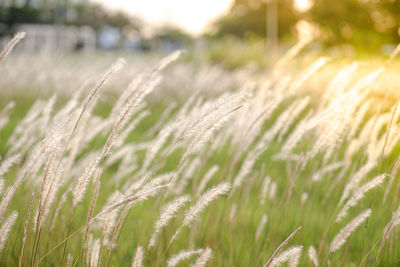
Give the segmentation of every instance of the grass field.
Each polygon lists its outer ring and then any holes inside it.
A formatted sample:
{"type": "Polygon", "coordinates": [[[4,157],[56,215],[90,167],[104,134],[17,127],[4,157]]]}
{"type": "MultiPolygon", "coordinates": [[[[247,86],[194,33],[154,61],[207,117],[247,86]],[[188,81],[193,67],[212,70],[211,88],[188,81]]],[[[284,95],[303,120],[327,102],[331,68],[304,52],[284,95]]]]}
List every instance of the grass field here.
{"type": "Polygon", "coordinates": [[[400,122],[398,62],[389,60],[351,62],[325,58],[285,58],[267,72],[245,68],[229,71],[204,62],[196,62],[188,56],[176,52],[161,60],[156,56],[126,56],[126,62],[111,54],[48,56],[10,55],[0,63],[0,175],[1,179],[0,226],[0,261],[2,266],[176,266],[287,266],[398,266],[400,255],[398,226],[400,222],[399,143],[400,122]]]}

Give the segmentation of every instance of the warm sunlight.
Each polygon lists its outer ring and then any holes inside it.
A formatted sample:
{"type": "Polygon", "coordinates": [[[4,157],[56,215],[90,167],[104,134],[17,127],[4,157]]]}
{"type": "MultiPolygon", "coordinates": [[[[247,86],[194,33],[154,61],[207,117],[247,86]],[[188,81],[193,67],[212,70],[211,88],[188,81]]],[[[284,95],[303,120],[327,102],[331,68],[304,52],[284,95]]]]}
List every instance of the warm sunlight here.
{"type": "Polygon", "coordinates": [[[400,0],[0,0],[0,266],[36,267],[55,266],[76,267],[151,266],[241,267],[400,266],[400,29],[400,0]]]}
{"type": "Polygon", "coordinates": [[[297,11],[301,12],[305,12],[309,10],[313,5],[313,1],[311,0],[294,0],[294,6],[297,11]]]}
{"type": "Polygon", "coordinates": [[[212,20],[226,11],[229,7],[232,1],[233,0],[204,0],[200,1],[190,0],[152,0],[142,1],[120,0],[95,0],[109,7],[120,9],[145,19],[145,21],[158,25],[164,23],[170,23],[178,25],[191,33],[201,33],[212,20]]]}

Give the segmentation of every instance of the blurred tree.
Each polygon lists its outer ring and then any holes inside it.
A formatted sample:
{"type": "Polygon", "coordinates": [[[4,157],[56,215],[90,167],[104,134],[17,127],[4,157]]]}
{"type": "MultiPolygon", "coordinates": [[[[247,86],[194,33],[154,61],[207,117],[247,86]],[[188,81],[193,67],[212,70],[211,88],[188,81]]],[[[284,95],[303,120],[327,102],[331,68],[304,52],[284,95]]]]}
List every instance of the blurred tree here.
{"type": "Polygon", "coordinates": [[[182,49],[192,44],[192,37],[181,29],[172,25],[167,25],[160,28],[155,31],[150,41],[157,44],[158,48],[165,52],[171,52],[178,49],[182,49]]]}
{"type": "Polygon", "coordinates": [[[310,20],[317,24],[325,33],[322,42],[329,45],[348,43],[360,46],[366,49],[377,49],[383,44],[391,43],[396,45],[400,40],[399,36],[400,18],[400,0],[342,0],[338,1],[326,0],[314,0],[311,8],[303,12],[295,9],[294,4],[294,0],[234,0],[233,4],[228,14],[217,21],[215,25],[217,29],[216,36],[227,35],[234,35],[241,38],[251,35],[265,37],[266,31],[266,10],[268,1],[278,1],[278,35],[280,39],[290,38],[294,24],[300,19],[310,20]]]}
{"type": "MultiPolygon", "coordinates": [[[[266,1],[256,0],[235,0],[228,15],[217,21],[217,35],[229,34],[243,37],[254,34],[261,36],[265,36],[266,32],[266,15],[268,6],[266,1]]],[[[278,36],[282,37],[288,34],[298,19],[297,15],[294,11],[292,5],[292,0],[269,0],[272,1],[277,1],[278,7],[278,36]]]]}
{"type": "Polygon", "coordinates": [[[154,33],[153,38],[159,40],[177,40],[181,41],[185,43],[188,43],[192,41],[192,37],[181,29],[174,26],[165,26],[161,28],[160,28],[154,33]]]}
{"type": "Polygon", "coordinates": [[[400,24],[400,0],[345,0],[339,1],[321,0],[317,0],[308,14],[311,19],[319,24],[322,29],[327,33],[326,43],[330,44],[343,43],[348,43],[357,44],[375,49],[380,45],[384,43],[396,43],[400,41],[398,31],[400,24]]]}
{"type": "Polygon", "coordinates": [[[55,2],[54,0],[40,0],[35,1],[29,0],[25,0],[23,5],[9,5],[0,7],[0,23],[5,23],[10,30],[14,24],[25,23],[43,23],[50,24],[59,23],[71,25],[87,25],[97,29],[107,25],[118,28],[130,27],[140,31],[142,22],[138,19],[121,12],[112,12],[95,3],[84,1],[73,1],[63,0],[55,2]]]}

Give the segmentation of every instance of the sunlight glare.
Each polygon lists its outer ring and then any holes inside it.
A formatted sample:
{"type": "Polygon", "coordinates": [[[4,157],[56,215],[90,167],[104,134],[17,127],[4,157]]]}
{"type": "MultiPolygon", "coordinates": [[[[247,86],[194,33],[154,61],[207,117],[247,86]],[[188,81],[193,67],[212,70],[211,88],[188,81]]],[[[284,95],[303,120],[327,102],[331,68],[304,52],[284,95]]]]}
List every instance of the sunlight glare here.
{"type": "Polygon", "coordinates": [[[194,0],[150,0],[142,1],[120,0],[94,0],[111,8],[124,11],[137,16],[150,23],[156,25],[162,25],[168,23],[176,25],[192,33],[197,34],[201,33],[213,19],[227,11],[231,4],[232,0],[204,0],[200,1],[194,0]]]}

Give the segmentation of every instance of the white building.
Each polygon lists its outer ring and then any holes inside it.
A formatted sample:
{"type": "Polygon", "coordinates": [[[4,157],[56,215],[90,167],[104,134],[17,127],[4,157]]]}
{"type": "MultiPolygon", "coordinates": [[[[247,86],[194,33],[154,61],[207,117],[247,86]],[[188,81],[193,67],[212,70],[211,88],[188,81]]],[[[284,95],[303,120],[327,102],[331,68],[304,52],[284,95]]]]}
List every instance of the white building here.
{"type": "MultiPolygon", "coordinates": [[[[22,31],[27,33],[25,40],[18,45],[15,49],[22,51],[31,52],[48,51],[46,52],[63,51],[70,51],[78,49],[88,51],[96,49],[96,33],[92,28],[87,26],[79,27],[74,26],[54,25],[32,24],[21,24],[16,27],[16,31],[22,31]]],[[[9,40],[10,37],[6,38],[0,39],[1,46],[4,47],[9,40]]]]}
{"type": "MultiPolygon", "coordinates": [[[[8,6],[13,5],[20,6],[27,5],[40,8],[41,7],[42,7],[45,5],[54,5],[57,1],[60,2],[60,0],[0,0],[0,6],[8,6]]],[[[78,3],[87,2],[87,0],[67,0],[70,3],[78,3]]]]}

